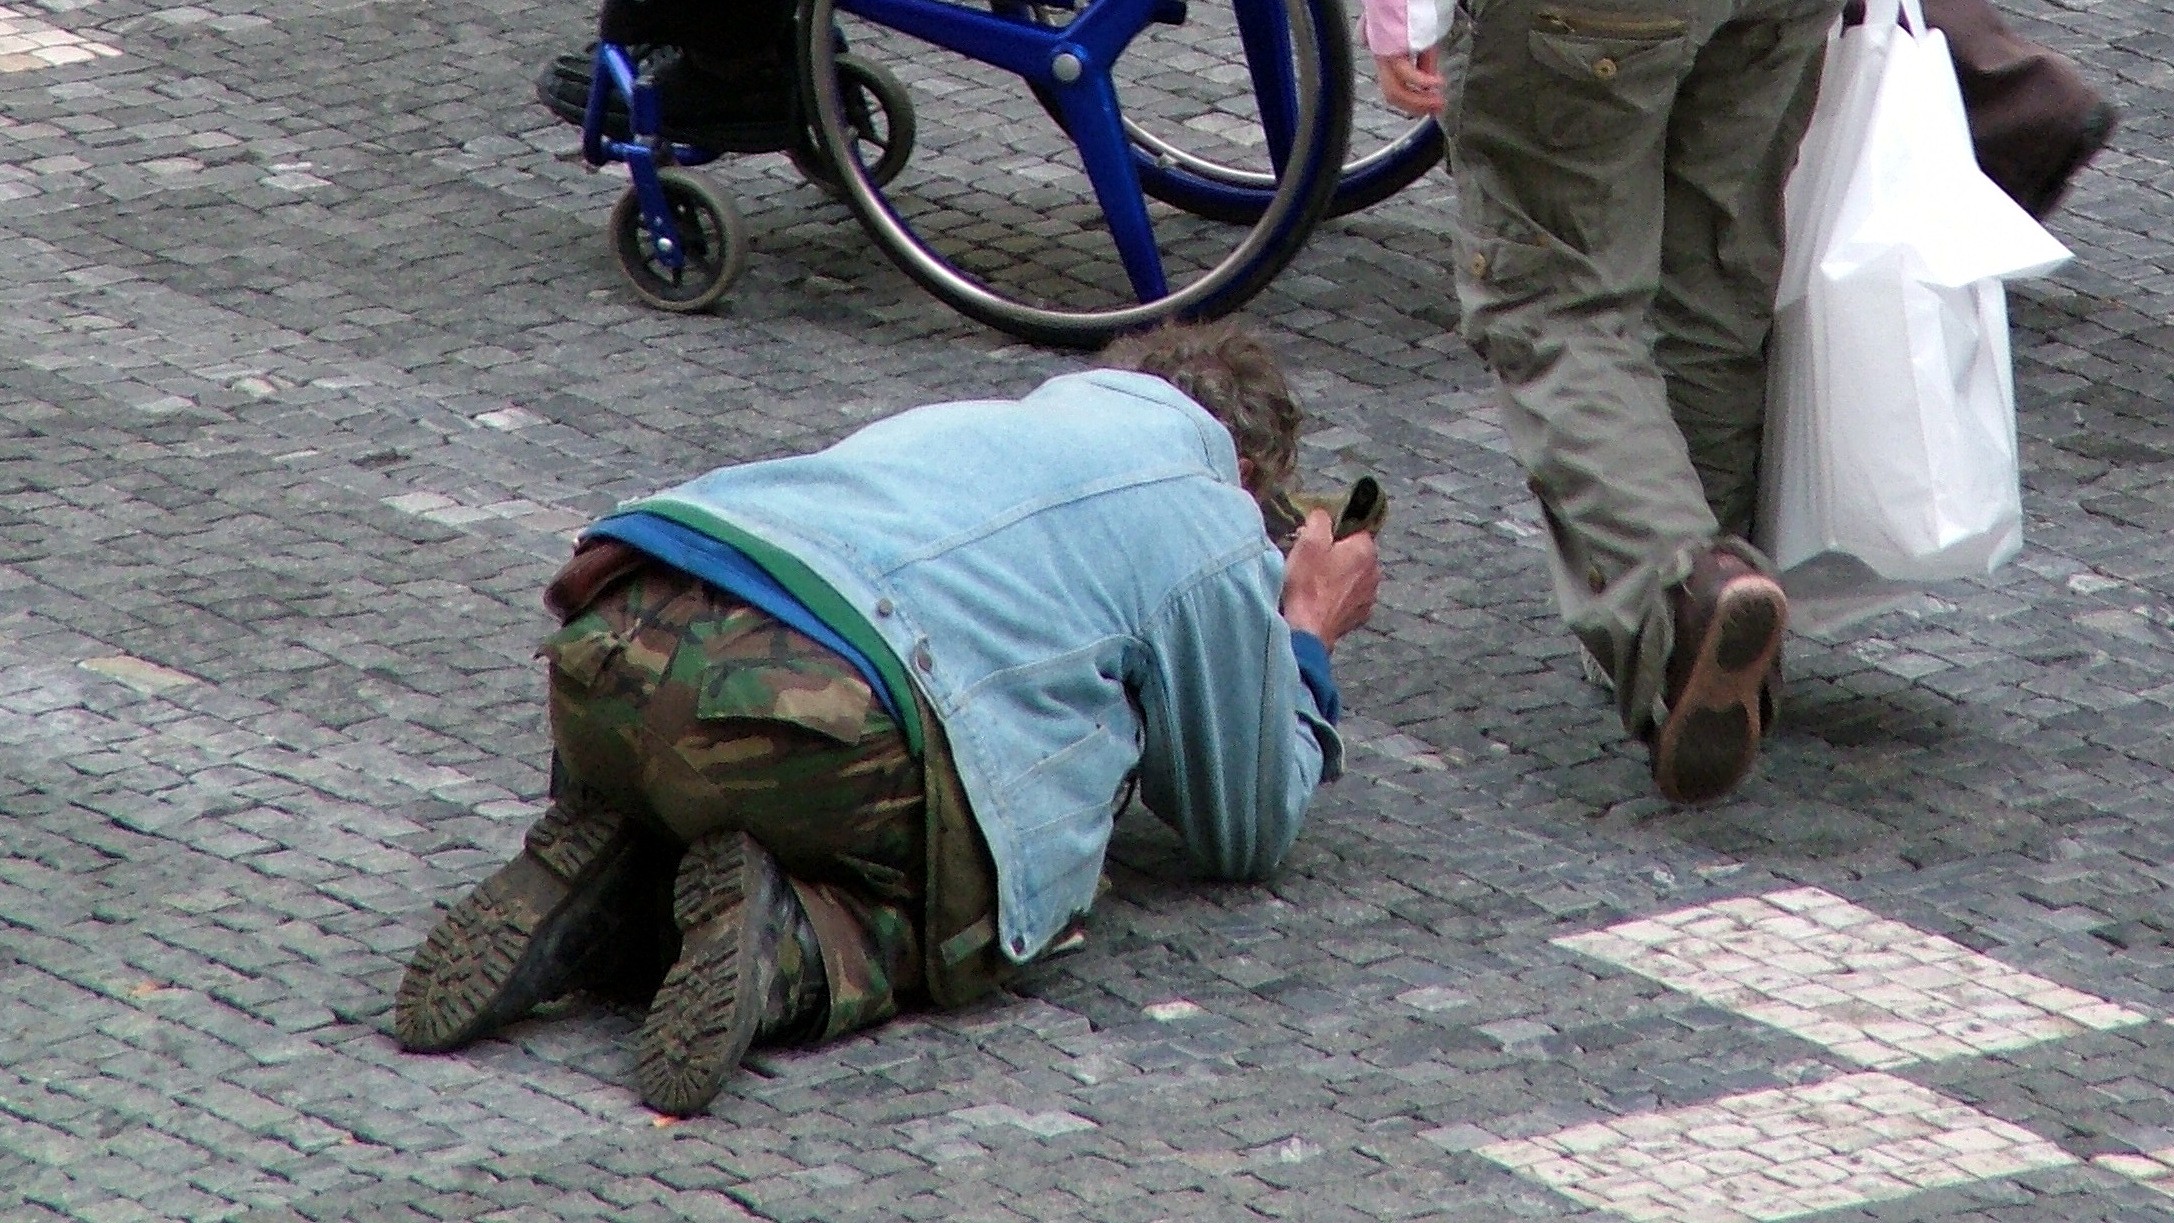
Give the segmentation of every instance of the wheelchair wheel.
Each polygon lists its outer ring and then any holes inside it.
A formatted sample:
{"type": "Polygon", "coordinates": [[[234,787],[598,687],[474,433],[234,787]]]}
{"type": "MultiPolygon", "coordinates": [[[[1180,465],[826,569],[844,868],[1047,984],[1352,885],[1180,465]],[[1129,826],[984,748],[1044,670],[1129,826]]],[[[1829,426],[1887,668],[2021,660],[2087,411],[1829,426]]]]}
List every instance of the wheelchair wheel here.
{"type": "Polygon", "coordinates": [[[676,265],[664,238],[644,220],[639,188],[631,185],[615,205],[608,227],[612,250],[622,272],[638,296],[651,307],[674,312],[694,312],[709,309],[744,270],[748,246],[745,225],[730,198],[701,174],[679,168],[666,168],[656,172],[679,257],[676,265]]]}
{"type": "Polygon", "coordinates": [[[939,299],[976,320],[1036,342],[1084,348],[1168,318],[1213,318],[1243,305],[1295,256],[1335,190],[1349,126],[1351,63],[1341,0],[1229,0],[1236,47],[1217,74],[1234,84],[1211,110],[1181,87],[1193,78],[1181,65],[1130,62],[1144,54],[1126,47],[1150,25],[1182,20],[1183,6],[1170,0],[1089,0],[1061,27],[966,0],[801,0],[802,67],[811,125],[856,217],[895,264],[939,299]],[[1215,151],[1274,149],[1265,204],[1242,230],[1151,200],[1124,121],[1137,115],[1199,131],[1215,151]],[[835,80],[840,40],[912,87],[922,123],[922,154],[890,184],[879,184],[853,147],[843,90],[816,85],[835,80]],[[1064,117],[1060,126],[1038,121],[1041,101],[1064,117]]]}
{"type": "MultiPolygon", "coordinates": [[[[1245,166],[1213,161],[1187,152],[1172,140],[1128,123],[1128,134],[1144,159],[1140,172],[1143,189],[1158,199],[1201,216],[1224,222],[1245,223],[1257,219],[1273,195],[1274,174],[1245,166]],[[1172,175],[1165,167],[1179,167],[1189,173],[1172,175]]],[[[1364,153],[1346,157],[1324,216],[1338,217],[1368,208],[1391,197],[1443,163],[1446,151],[1443,133],[1432,117],[1414,121],[1364,153]]],[[[1354,130],[1353,141],[1360,140],[1361,132],[1354,130]]]]}
{"type": "MultiPolygon", "coordinates": [[[[867,170],[871,180],[878,188],[888,186],[905,166],[912,153],[917,133],[917,118],[911,94],[898,78],[879,66],[846,53],[836,56],[842,109],[862,156],[873,150],[876,158],[867,170]]],[[[842,197],[846,191],[819,150],[813,130],[803,131],[803,140],[788,151],[791,162],[805,179],[833,196],[842,197]]]]}
{"type": "MultiPolygon", "coordinates": [[[[1267,149],[1219,147],[1179,118],[1127,114],[1124,129],[1134,148],[1142,187],[1150,196],[1197,215],[1225,222],[1246,223],[1258,219],[1273,195],[1277,175],[1267,149]]],[[[1360,79],[1355,80],[1350,135],[1345,158],[1325,216],[1336,217],[1368,208],[1393,196],[1442,163],[1447,149],[1439,125],[1430,117],[1415,120],[1389,109],[1364,78],[1369,57],[1354,55],[1360,79]]],[[[1165,73],[1157,78],[1195,98],[1202,113],[1213,113],[1242,82],[1233,84],[1229,63],[1241,54],[1241,39],[1230,31],[1231,11],[1208,5],[1192,5],[1182,26],[1150,26],[1128,51],[1129,61],[1147,65],[1192,63],[1191,79],[1179,85],[1165,73]]],[[[995,0],[995,7],[1026,15],[1044,26],[1062,26],[1071,14],[1050,3],[1024,4],[1017,0],[995,0]]],[[[1045,88],[1036,90],[1046,112],[1062,122],[1045,88]]]]}

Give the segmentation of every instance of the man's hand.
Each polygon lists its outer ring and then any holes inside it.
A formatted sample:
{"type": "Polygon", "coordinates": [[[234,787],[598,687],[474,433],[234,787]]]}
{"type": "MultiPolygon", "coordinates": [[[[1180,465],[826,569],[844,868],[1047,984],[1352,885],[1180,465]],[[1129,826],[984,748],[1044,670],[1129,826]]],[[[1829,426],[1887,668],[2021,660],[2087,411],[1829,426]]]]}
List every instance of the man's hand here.
{"type": "Polygon", "coordinates": [[[1405,114],[1417,117],[1441,114],[1445,106],[1444,80],[1438,71],[1438,50],[1432,47],[1416,54],[1376,55],[1377,75],[1384,98],[1391,107],[1405,114]]]}
{"type": "Polygon", "coordinates": [[[1366,623],[1373,609],[1382,573],[1373,535],[1362,532],[1335,541],[1333,523],[1327,509],[1314,509],[1301,527],[1287,560],[1281,614],[1293,630],[1312,633],[1331,649],[1342,635],[1366,623]]]}

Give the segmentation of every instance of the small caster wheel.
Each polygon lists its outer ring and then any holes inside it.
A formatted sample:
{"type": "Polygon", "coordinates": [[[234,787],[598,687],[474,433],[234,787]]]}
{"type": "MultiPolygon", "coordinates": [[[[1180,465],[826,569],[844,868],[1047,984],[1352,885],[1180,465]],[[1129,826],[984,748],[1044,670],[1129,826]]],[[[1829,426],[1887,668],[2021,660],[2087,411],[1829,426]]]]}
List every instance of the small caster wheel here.
{"type": "MultiPolygon", "coordinates": [[[[916,111],[908,88],[885,68],[847,53],[836,57],[842,109],[853,132],[871,183],[879,189],[893,181],[906,165],[914,147],[917,131],[916,111]]],[[[836,198],[844,194],[831,166],[819,154],[813,132],[804,129],[788,156],[805,179],[836,198]]]]}
{"type": "Polygon", "coordinates": [[[639,297],[653,307],[670,312],[695,312],[709,309],[744,271],[748,247],[746,227],[730,197],[701,174],[678,168],[661,168],[657,174],[681,249],[682,265],[674,269],[658,249],[658,239],[643,224],[638,190],[630,186],[613,209],[609,229],[612,248],[621,271],[639,297]]]}

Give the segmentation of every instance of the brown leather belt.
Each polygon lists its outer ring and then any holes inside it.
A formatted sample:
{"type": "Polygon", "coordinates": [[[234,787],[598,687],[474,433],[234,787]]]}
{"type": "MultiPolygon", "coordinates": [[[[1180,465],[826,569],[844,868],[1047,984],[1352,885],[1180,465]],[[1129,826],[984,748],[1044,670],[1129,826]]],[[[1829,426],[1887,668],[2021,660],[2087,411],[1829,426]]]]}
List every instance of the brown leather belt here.
{"type": "Polygon", "coordinates": [[[635,571],[649,561],[647,554],[618,540],[607,538],[591,538],[578,545],[575,554],[558,572],[543,592],[544,606],[564,624],[584,610],[611,585],[635,571]]]}

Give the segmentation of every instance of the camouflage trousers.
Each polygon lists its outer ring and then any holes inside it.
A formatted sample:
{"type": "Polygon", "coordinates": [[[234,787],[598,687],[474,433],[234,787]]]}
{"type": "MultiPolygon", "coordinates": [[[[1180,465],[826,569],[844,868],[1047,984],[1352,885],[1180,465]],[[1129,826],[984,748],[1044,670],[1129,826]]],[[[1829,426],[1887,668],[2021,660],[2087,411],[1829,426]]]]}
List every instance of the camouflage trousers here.
{"type": "MultiPolygon", "coordinates": [[[[684,844],[720,831],[746,831],[783,867],[813,928],[829,997],[828,1020],[812,1029],[825,1039],[884,1020],[922,991],[920,921],[928,873],[923,771],[889,712],[851,662],[758,609],[677,570],[649,563],[612,586],[570,619],[539,651],[551,663],[549,715],[562,775],[556,802],[603,803],[684,844]]],[[[780,971],[788,975],[815,971],[790,937],[781,940],[780,971]]]]}

